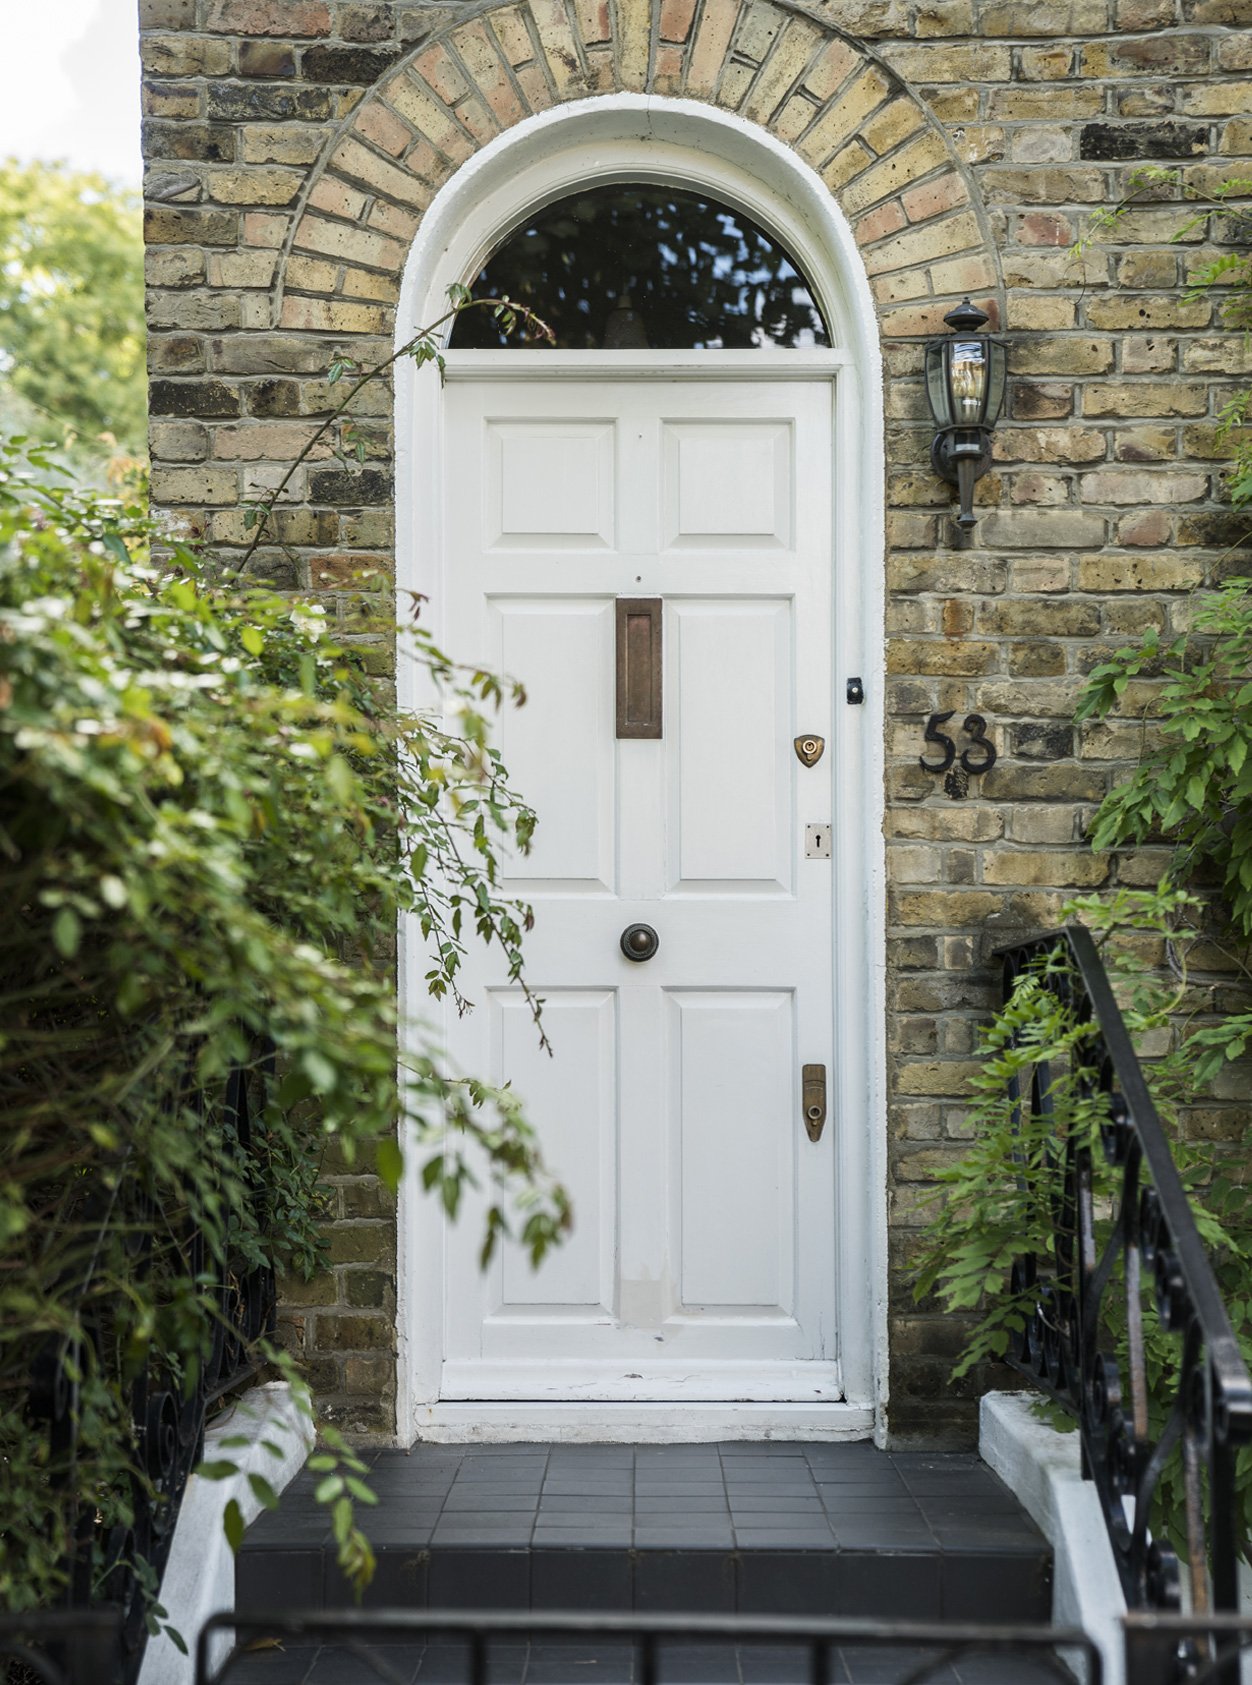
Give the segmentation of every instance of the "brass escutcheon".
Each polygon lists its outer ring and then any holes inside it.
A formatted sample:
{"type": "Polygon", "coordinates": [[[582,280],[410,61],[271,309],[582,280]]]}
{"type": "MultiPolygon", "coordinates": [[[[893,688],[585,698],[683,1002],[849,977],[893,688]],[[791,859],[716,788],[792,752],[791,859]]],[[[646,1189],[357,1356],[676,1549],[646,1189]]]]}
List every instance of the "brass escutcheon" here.
{"type": "Polygon", "coordinates": [[[819,761],[824,751],[825,745],[824,738],[814,735],[807,735],[794,738],[794,747],[799,760],[807,767],[811,767],[819,761]]]}

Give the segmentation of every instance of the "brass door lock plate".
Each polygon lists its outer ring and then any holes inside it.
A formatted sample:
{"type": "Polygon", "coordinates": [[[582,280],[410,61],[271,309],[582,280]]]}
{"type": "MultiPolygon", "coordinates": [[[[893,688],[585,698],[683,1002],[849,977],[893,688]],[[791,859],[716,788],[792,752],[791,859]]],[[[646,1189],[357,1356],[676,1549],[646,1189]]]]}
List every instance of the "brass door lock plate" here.
{"type": "Polygon", "coordinates": [[[825,746],[825,739],[816,735],[804,735],[794,739],[794,746],[797,756],[804,766],[812,767],[821,759],[825,746]]]}
{"type": "Polygon", "coordinates": [[[821,1064],[807,1064],[802,1067],[802,1103],[804,1123],[810,1141],[815,1143],[820,1140],[825,1125],[827,1113],[826,1080],[826,1067],[821,1064]]]}

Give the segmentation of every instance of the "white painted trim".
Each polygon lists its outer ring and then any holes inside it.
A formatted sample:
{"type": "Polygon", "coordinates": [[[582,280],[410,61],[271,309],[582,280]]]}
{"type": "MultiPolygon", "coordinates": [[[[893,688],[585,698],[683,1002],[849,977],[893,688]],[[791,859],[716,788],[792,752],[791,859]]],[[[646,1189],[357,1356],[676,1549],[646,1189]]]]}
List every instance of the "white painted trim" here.
{"type": "MultiPolygon", "coordinates": [[[[229,1500],[238,1502],[246,1524],[254,1520],[263,1507],[246,1480],[249,1474],[259,1475],[280,1494],[301,1469],[315,1441],[312,1420],[297,1408],[288,1384],[280,1381],[253,1388],[209,1428],[205,1435],[204,1460],[226,1459],[236,1463],[239,1472],[227,1480],[210,1481],[193,1474],[188,1481],[160,1591],[167,1622],[182,1635],[192,1655],[185,1657],[163,1633],[149,1640],[141,1667],[138,1685],[189,1685],[193,1678],[195,1641],[208,1616],[235,1607],[235,1559],[226,1540],[222,1517],[229,1500]],[[223,1449],[221,1440],[246,1434],[249,1446],[223,1449]],[[263,1447],[266,1439],[283,1449],[277,1458],[263,1447]]],[[[214,1634],[209,1657],[210,1668],[220,1667],[233,1642],[233,1634],[228,1629],[214,1634]]]]}
{"type": "MultiPolygon", "coordinates": [[[[451,381],[468,379],[517,380],[600,380],[657,379],[660,358],[655,350],[607,352],[551,351],[518,348],[510,351],[450,351],[445,354],[445,379],[451,381]]],[[[665,379],[734,379],[738,381],[823,380],[852,365],[852,356],[847,350],[791,351],[761,351],[677,351],[664,353],[663,368],[665,379]]]]}
{"type": "Polygon", "coordinates": [[[582,1402],[559,1405],[478,1402],[440,1403],[418,1409],[415,1425],[418,1439],[438,1443],[578,1442],[589,1443],[706,1443],[761,1440],[830,1442],[865,1439],[873,1429],[873,1409],[845,1404],[817,1406],[787,1403],[762,1405],[590,1404],[582,1402]]]}
{"type": "MultiPolygon", "coordinates": [[[[835,579],[834,752],[848,784],[862,793],[860,835],[836,857],[836,927],[833,935],[839,1046],[852,1055],[833,1077],[843,1138],[838,1203],[841,1356],[849,1406],[881,1443],[887,1433],[887,1321],[884,760],[884,461],[881,363],[874,302],[850,225],[816,173],[776,138],[743,119],[695,101],[621,93],[571,103],[527,119],[485,146],[435,195],[409,256],[397,316],[397,345],[443,312],[448,285],[474,276],[499,241],[542,205],[592,181],[647,180],[694,185],[745,211],[783,243],[799,263],[825,315],[837,352],[824,366],[827,379],[836,365],[836,549],[847,561],[835,579]],[[867,700],[857,708],[844,703],[845,682],[861,676],[867,700]]],[[[442,1330],[442,1226],[425,1207],[417,1154],[409,1153],[400,1194],[398,1249],[398,1440],[403,1445],[453,1419],[444,1405],[435,1423],[442,1330]]],[[[406,360],[397,368],[397,578],[399,591],[431,590],[425,559],[442,555],[438,495],[443,473],[439,383],[406,360]]],[[[426,1009],[420,939],[400,931],[401,1008],[406,1017],[426,1009]]],[[[496,377],[559,353],[513,351],[449,355],[449,372],[488,355],[496,377]]],[[[813,369],[816,354],[760,351],[750,367],[770,376],[813,369]]],[[[413,665],[402,662],[398,677],[402,704],[422,701],[413,665]]],[[[679,361],[711,369],[723,353],[677,353],[679,361]]],[[[605,354],[585,353],[586,369],[603,372],[605,354]]],[[[455,1436],[465,1437],[474,1425],[465,1413],[455,1436]]],[[[474,1420],[488,1421],[492,1407],[473,1407],[474,1420]]],[[[525,1410],[511,1406],[515,1432],[525,1410]]],[[[770,1426],[762,1419],[752,1431],[766,1437],[770,1426]]],[[[578,365],[565,354],[565,378],[578,365]]],[[[679,1437],[673,1407],[668,1432],[679,1437]]],[[[769,1407],[775,1424],[783,1407],[769,1407]]]]}
{"type": "MultiPolygon", "coordinates": [[[[1046,1537],[1054,1553],[1052,1624],[1086,1630],[1102,1652],[1105,1685],[1124,1685],[1124,1652],[1121,1620],[1127,1608],[1094,1485],[1082,1479],[1079,1434],[1058,1432],[1039,1419],[1037,1394],[990,1393],[980,1403],[980,1455],[1008,1487],[1046,1537]]],[[[1071,1666],[1081,1666],[1081,1657],[1070,1657],[1071,1666]]]]}

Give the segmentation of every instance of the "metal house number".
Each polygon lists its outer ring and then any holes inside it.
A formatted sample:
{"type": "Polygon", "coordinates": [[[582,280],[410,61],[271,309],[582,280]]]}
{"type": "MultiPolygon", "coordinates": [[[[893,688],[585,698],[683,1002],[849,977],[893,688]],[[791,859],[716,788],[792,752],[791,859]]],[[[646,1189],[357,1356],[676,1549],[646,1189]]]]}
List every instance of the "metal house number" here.
{"type": "MultiPolygon", "coordinates": [[[[960,753],[960,769],[966,776],[975,776],[985,773],[995,764],[997,753],[995,746],[986,735],[987,721],[981,714],[971,713],[964,719],[963,730],[971,745],[960,753]],[[979,751],[976,759],[971,751],[979,751]]],[[[956,710],[930,714],[924,733],[925,742],[941,745],[941,758],[931,761],[924,752],[918,762],[924,771],[936,775],[951,774],[945,785],[951,795],[959,793],[951,788],[953,778],[960,778],[952,770],[957,759],[957,746],[954,739],[939,729],[954,717],[956,710]]],[[[961,778],[961,795],[968,778],[961,778]]]]}

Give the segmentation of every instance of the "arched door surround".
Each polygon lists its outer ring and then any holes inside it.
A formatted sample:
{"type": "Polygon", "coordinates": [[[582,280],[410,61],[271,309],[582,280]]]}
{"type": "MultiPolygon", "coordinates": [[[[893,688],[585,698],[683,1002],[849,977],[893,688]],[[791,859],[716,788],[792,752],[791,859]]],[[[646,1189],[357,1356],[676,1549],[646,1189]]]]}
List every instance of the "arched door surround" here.
{"type": "MultiPolygon", "coordinates": [[[[625,1401],[579,1370],[578,1385],[596,1396],[568,1406],[539,1398],[544,1365],[516,1360],[515,1397],[500,1396],[502,1367],[458,1361],[454,1305],[469,1272],[439,1218],[415,1187],[406,1187],[401,1214],[402,1437],[568,1432],[631,1438],[702,1437],[760,1433],[862,1435],[873,1430],[884,1364],[885,1206],[883,1100],[882,640],[881,377],[869,289],[846,222],[811,170],[751,126],[698,106],[618,95],[580,103],[519,125],[464,166],[428,210],[406,276],[399,317],[405,324],[431,319],[450,283],[474,276],[503,238],[537,208],[593,181],[687,185],[743,212],[779,241],[813,288],[832,345],[808,350],[558,352],[528,349],[449,352],[447,388],[408,373],[399,382],[397,439],[398,583],[429,594],[441,634],[459,636],[455,587],[441,558],[476,542],[477,517],[461,532],[459,514],[437,491],[458,468],[449,437],[461,452],[483,422],[456,418],[473,401],[473,382],[490,382],[475,415],[512,416],[520,394],[547,392],[548,410],[569,420],[583,413],[647,415],[645,387],[682,395],[690,426],[732,401],[750,407],[757,393],[771,419],[797,401],[790,429],[827,440],[798,484],[824,488],[825,510],[796,516],[827,535],[818,613],[821,648],[800,663],[809,677],[820,667],[830,742],[823,777],[837,769],[838,839],[833,861],[807,868],[827,876],[827,899],[811,930],[812,949],[830,980],[823,1009],[831,1021],[830,1132],[824,1149],[838,1166],[822,1208],[802,1181],[818,1160],[794,1156],[782,1179],[799,1178],[832,1302],[810,1312],[810,1321],[833,1321],[839,1332],[811,1403],[757,1362],[735,1368],[731,1397],[716,1403],[707,1396],[719,1359],[702,1370],[704,1397],[674,1399],[637,1358],[626,1358],[641,1395],[625,1401]],[[868,702],[850,707],[841,694],[850,676],[862,678],[868,702]]],[[[405,948],[412,975],[407,1001],[420,1008],[421,956],[415,943],[405,948]]],[[[699,1011],[713,996],[678,989],[700,1034],[699,1011]]],[[[768,990],[745,996],[769,1022],[772,999],[768,990]]],[[[470,477],[464,505],[475,510],[485,491],[470,477]]],[[[790,1354],[766,1327],[757,1347],[790,1354]]],[[[529,395],[521,405],[527,420],[546,411],[529,395]]],[[[576,1334],[573,1351],[586,1347],[594,1331],[576,1334]]],[[[574,1004],[599,1003],[584,987],[574,1004]]]]}

